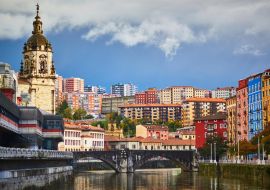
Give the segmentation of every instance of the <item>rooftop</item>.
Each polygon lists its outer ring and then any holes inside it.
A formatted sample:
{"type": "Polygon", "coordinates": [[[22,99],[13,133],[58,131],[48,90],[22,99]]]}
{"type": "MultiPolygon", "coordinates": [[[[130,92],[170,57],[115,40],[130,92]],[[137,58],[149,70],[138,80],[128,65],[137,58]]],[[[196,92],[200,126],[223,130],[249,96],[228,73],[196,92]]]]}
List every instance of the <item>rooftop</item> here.
{"type": "Polygon", "coordinates": [[[227,117],[227,113],[223,112],[219,112],[219,113],[212,115],[210,115],[203,117],[195,119],[195,121],[201,121],[204,120],[202,121],[207,120],[225,120],[227,117]]]}
{"type": "Polygon", "coordinates": [[[119,108],[123,108],[138,107],[181,107],[181,105],[179,104],[126,104],[122,106],[119,106],[119,108]]]}
{"type": "Polygon", "coordinates": [[[226,100],[221,98],[189,98],[184,101],[185,102],[211,102],[222,103],[226,103],[226,100]]]}

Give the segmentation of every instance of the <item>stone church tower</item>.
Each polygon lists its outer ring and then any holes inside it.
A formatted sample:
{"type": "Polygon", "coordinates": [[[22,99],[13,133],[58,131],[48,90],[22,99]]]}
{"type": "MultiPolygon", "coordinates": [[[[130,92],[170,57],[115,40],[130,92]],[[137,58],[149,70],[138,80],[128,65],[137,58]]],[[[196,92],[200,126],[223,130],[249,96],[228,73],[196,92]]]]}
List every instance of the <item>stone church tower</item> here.
{"type": "Polygon", "coordinates": [[[21,66],[18,78],[19,78],[18,82],[19,94],[21,94],[22,99],[27,99],[26,103],[28,107],[29,106],[35,106],[39,108],[44,111],[55,114],[55,82],[56,78],[54,65],[52,57],[52,46],[43,34],[42,26],[42,22],[39,13],[39,6],[37,3],[37,11],[35,19],[33,23],[33,28],[32,35],[27,41],[24,45],[23,52],[23,61],[21,62],[21,66]]]}

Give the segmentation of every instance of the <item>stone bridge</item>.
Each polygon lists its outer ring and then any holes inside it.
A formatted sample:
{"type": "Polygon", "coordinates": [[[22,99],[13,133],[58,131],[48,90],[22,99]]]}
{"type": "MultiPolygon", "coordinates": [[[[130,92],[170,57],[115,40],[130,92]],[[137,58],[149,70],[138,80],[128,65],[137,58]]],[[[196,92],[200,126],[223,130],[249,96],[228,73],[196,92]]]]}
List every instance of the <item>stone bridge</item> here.
{"type": "Polygon", "coordinates": [[[81,159],[89,158],[90,157],[98,159],[106,163],[113,169],[117,172],[124,173],[131,173],[140,168],[144,164],[148,161],[154,158],[158,158],[159,157],[168,159],[180,165],[183,171],[197,171],[198,169],[197,158],[196,160],[195,152],[191,150],[163,150],[133,150],[126,149],[122,150],[102,151],[95,151],[73,152],[74,163],[76,166],[76,162],[81,159]]]}

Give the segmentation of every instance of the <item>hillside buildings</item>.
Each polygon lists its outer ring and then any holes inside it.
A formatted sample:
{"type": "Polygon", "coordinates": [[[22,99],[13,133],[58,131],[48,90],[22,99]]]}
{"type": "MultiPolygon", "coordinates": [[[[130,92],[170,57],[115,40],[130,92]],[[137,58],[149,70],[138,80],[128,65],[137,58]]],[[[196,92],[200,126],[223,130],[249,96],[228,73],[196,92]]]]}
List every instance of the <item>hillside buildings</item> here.
{"type": "Polygon", "coordinates": [[[118,83],[111,86],[111,94],[123,96],[134,96],[138,91],[138,90],[137,86],[131,83],[124,84],[118,83]]]}
{"type": "Polygon", "coordinates": [[[170,121],[181,120],[181,105],[177,104],[125,104],[127,105],[119,106],[121,115],[130,119],[137,120],[143,120],[146,122],[153,122],[157,121],[166,122],[170,121]]]}
{"type": "Polygon", "coordinates": [[[226,87],[222,88],[218,88],[214,90],[211,91],[211,97],[214,98],[225,98],[223,99],[229,98],[236,95],[236,88],[234,87],[226,87]]]}
{"type": "Polygon", "coordinates": [[[135,96],[135,103],[138,104],[154,104],[159,103],[158,94],[158,90],[154,88],[148,88],[150,89],[143,91],[145,92],[136,93],[135,96]]]}
{"type": "Polygon", "coordinates": [[[222,99],[212,98],[190,98],[186,100],[185,100],[182,105],[182,125],[185,126],[190,126],[194,125],[194,120],[200,118],[204,116],[211,115],[215,114],[219,112],[226,112],[226,100],[222,99]]]}
{"type": "Polygon", "coordinates": [[[135,97],[133,96],[124,96],[120,97],[110,96],[104,97],[103,95],[102,104],[101,113],[104,114],[106,114],[114,112],[119,112],[119,108],[124,105],[134,104],[135,102],[135,97]]]}
{"type": "Polygon", "coordinates": [[[23,59],[18,77],[18,86],[19,96],[23,96],[28,95],[29,99],[27,104],[30,106],[35,106],[49,113],[55,113],[55,81],[56,77],[54,64],[52,56],[53,56],[52,46],[45,36],[43,34],[42,23],[41,19],[39,15],[39,7],[37,4],[37,11],[35,19],[33,23],[33,28],[32,35],[27,41],[24,45],[23,50],[23,59]]]}
{"type": "Polygon", "coordinates": [[[84,92],[84,79],[78,78],[67,78],[63,80],[64,84],[64,92],[72,93],[73,92],[84,92]]]}

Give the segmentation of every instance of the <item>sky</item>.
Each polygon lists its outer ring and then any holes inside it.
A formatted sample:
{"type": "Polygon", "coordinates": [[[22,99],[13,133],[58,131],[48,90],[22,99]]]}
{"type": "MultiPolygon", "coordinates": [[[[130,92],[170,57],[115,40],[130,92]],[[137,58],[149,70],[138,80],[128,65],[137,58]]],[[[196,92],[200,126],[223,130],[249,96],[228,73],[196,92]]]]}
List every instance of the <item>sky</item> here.
{"type": "Polygon", "coordinates": [[[269,68],[270,58],[270,0],[264,0],[170,0],[79,0],[46,0],[41,1],[17,0],[0,0],[0,62],[9,63],[14,70],[18,71],[20,66],[23,45],[31,35],[33,22],[36,11],[35,5],[38,1],[40,8],[40,15],[43,22],[43,28],[45,35],[52,45],[54,53],[53,57],[57,73],[65,77],[79,77],[85,79],[85,84],[105,86],[109,92],[110,85],[117,83],[135,83],[142,90],[152,87],[163,88],[174,85],[191,85],[195,87],[213,89],[217,87],[232,86],[237,86],[238,80],[255,73],[261,72],[269,68]]]}

